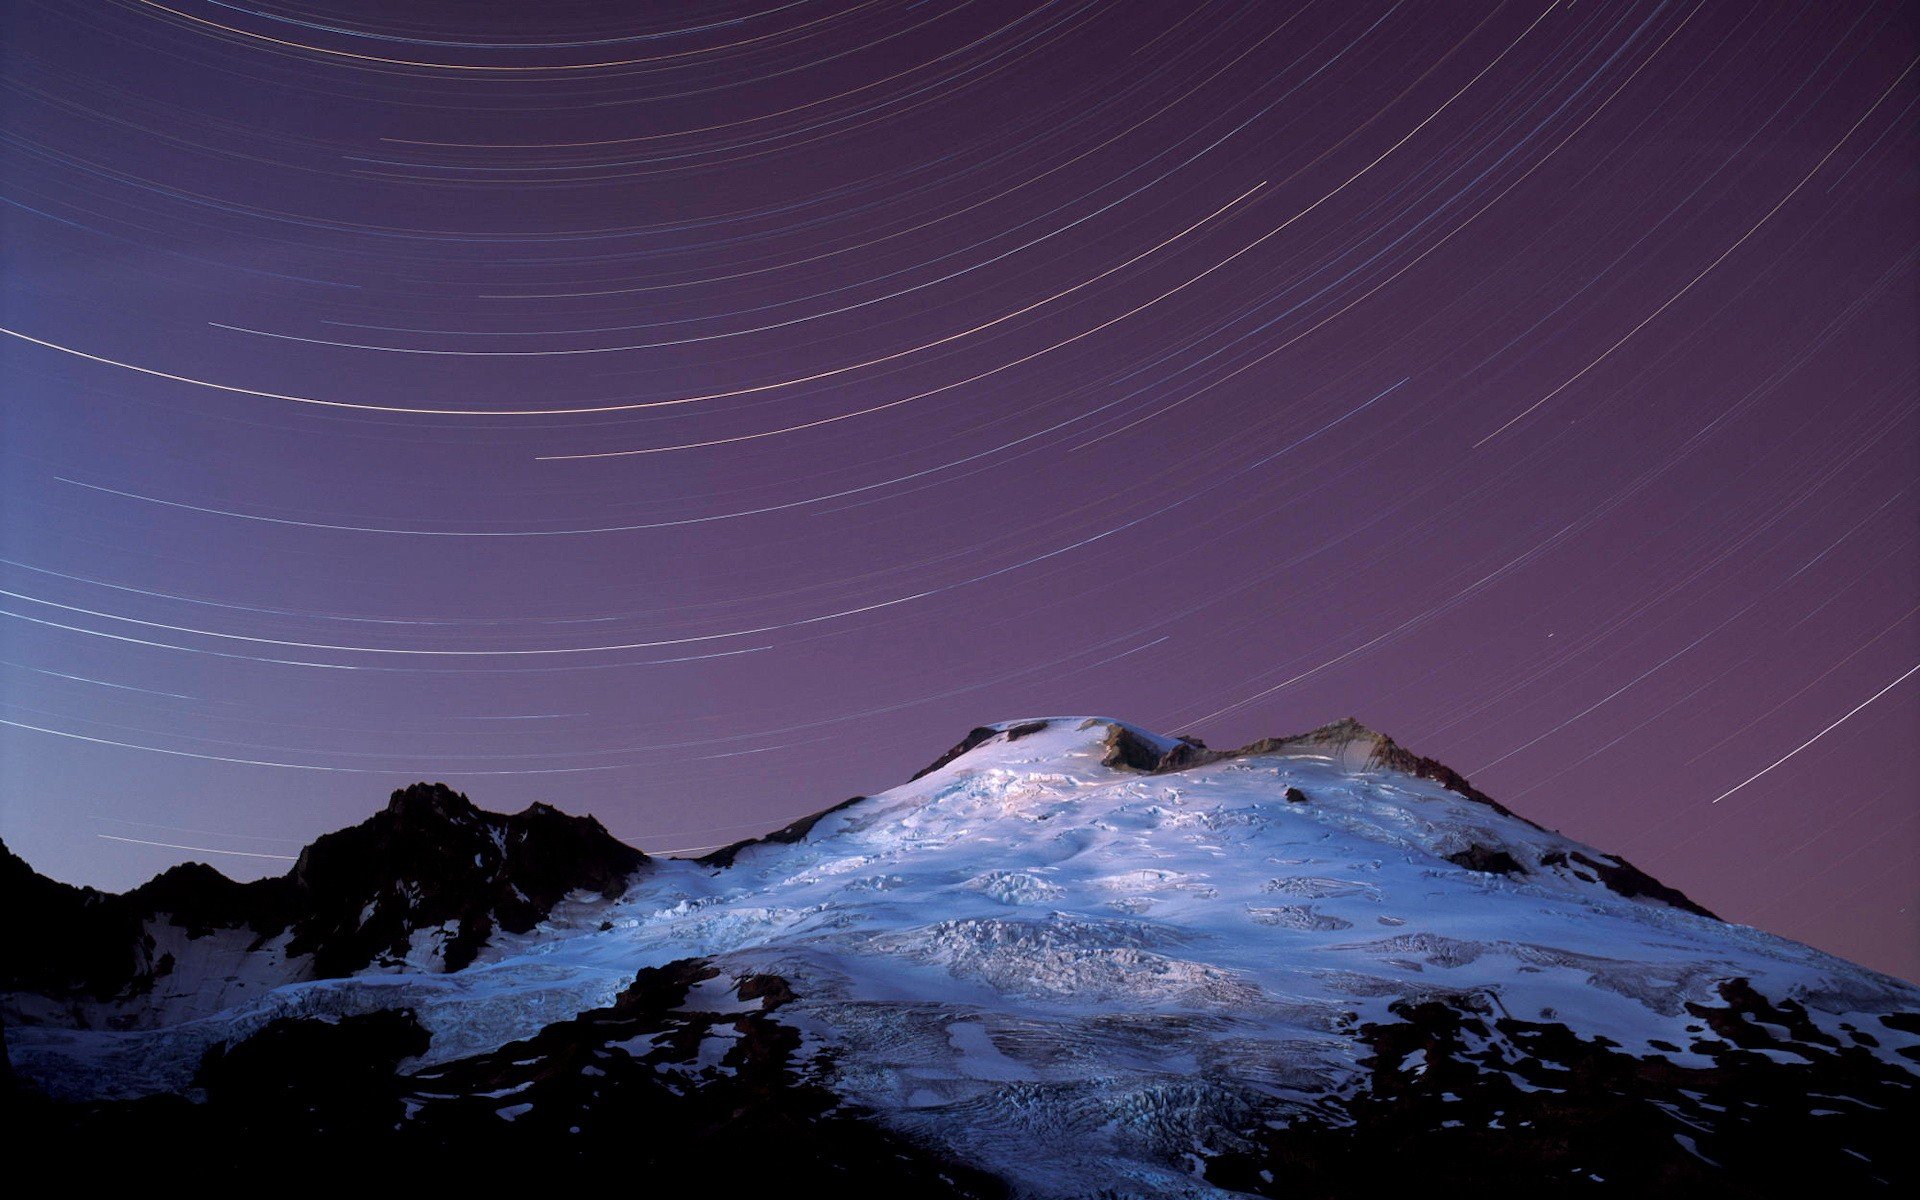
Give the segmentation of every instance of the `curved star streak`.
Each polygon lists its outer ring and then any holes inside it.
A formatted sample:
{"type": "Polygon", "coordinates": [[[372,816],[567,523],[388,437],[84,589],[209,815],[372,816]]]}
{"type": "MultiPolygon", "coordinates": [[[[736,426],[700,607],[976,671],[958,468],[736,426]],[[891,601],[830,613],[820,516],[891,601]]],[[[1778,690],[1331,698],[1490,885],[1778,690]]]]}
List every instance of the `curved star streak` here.
{"type": "Polygon", "coordinates": [[[899,780],[970,726],[1033,712],[1100,712],[1230,745],[1354,715],[1578,838],[1616,848],[1713,909],[1906,976],[1920,976],[1920,690],[1920,223],[1920,35],[1900,0],[1715,5],[1702,0],[1359,0],[823,0],[648,6],[6,0],[0,174],[0,838],[55,877],[122,888],[193,855],[254,875],[418,777],[441,778],[495,809],[548,799],[661,847],[749,833],[899,780]]]}

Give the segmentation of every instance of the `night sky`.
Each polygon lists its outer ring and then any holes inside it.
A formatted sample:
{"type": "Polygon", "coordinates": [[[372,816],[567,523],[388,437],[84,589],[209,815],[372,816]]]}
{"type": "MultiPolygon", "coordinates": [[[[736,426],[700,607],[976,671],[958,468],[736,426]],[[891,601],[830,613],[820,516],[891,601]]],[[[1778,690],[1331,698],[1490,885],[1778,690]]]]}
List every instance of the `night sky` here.
{"type": "Polygon", "coordinates": [[[0,537],[0,837],[51,876],[120,889],[186,858],[244,877],[280,872],[305,839],[364,817],[407,781],[442,778],[495,810],[548,799],[653,852],[723,843],[902,779],[983,721],[1099,712],[1225,746],[1355,715],[1539,821],[1630,859],[1723,915],[1920,978],[1920,348],[1916,16],[1901,4],[1208,2],[380,3],[4,0],[4,415],[0,537]]]}

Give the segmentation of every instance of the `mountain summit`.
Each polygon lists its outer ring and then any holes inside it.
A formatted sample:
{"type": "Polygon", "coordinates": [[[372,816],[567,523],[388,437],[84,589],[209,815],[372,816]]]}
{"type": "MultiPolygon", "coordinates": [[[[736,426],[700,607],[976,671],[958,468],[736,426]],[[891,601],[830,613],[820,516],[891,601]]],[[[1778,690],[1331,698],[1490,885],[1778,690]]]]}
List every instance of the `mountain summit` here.
{"type": "Polygon", "coordinates": [[[393,792],[387,807],[361,824],[323,836],[303,849],[289,874],[238,884],[205,864],[185,863],[120,896],[48,881],[0,844],[0,908],[35,917],[13,925],[0,967],[8,1023],[144,1029],[214,1013],[285,983],[379,971],[445,971],[463,968],[498,934],[526,934],[576,890],[616,897],[649,859],[614,838],[593,818],[572,817],[541,803],[512,816],[486,812],[444,784],[418,784],[393,792]]]}
{"type": "Polygon", "coordinates": [[[1448,769],[1350,720],[1226,752],[1099,717],[982,725],[910,782],[695,860],[647,859],[590,822],[541,806],[506,818],[441,787],[409,788],[368,823],[315,842],[285,879],[234,885],[206,868],[181,868],[119,898],[65,889],[8,860],[0,876],[15,926],[43,921],[60,934],[13,939],[3,997],[22,1127],[48,1144],[220,1145],[223,1171],[263,1160],[428,1161],[446,1178],[535,1162],[618,1164],[657,1187],[798,1194],[1111,1196],[1360,1195],[1379,1187],[1760,1196],[1802,1185],[1853,1194],[1920,1178],[1910,1138],[1920,1066],[1920,989],[1783,939],[1723,921],[1626,862],[1524,820],[1448,769]],[[104,970],[124,936],[136,970],[104,970]]]}

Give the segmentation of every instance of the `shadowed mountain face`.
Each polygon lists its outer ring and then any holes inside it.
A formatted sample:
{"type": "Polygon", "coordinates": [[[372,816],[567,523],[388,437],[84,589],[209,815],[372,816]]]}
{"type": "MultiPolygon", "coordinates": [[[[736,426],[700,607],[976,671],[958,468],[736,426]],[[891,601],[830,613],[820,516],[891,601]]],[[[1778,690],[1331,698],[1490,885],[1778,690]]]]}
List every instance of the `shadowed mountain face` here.
{"type": "Polygon", "coordinates": [[[111,1145],[162,1158],[186,1144],[222,1147],[215,1173],[433,1163],[436,1179],[495,1183],[535,1164],[628,1167],[660,1189],[860,1195],[1343,1196],[1385,1187],[1766,1196],[1792,1186],[1864,1194],[1920,1178],[1910,1136],[1920,1075],[1920,989],[1712,915],[1628,864],[1512,814],[1452,771],[1350,721],[1225,752],[1102,719],[1055,718],[981,727],[902,788],[853,800],[698,860],[649,860],[586,820],[542,806],[501,817],[437,785],[406,789],[369,822],[316,841],[285,878],[240,885],[192,865],[117,898],[51,883],[9,856],[0,867],[13,927],[4,965],[16,1126],[41,1147],[111,1145]]]}
{"type": "Polygon", "coordinates": [[[512,816],[485,812],[445,785],[422,783],[394,792],[386,808],[357,826],[323,836],[305,848],[287,876],[235,883],[203,863],[178,865],[128,893],[110,895],[49,881],[0,846],[0,903],[8,912],[36,914],[33,920],[9,923],[7,953],[0,960],[0,989],[33,998],[27,1009],[37,1021],[146,1027],[183,1012],[197,1015],[249,998],[227,983],[261,986],[345,976],[369,969],[458,970],[469,965],[496,934],[527,934],[572,892],[614,897],[649,860],[613,837],[598,823],[538,803],[512,816]]]}

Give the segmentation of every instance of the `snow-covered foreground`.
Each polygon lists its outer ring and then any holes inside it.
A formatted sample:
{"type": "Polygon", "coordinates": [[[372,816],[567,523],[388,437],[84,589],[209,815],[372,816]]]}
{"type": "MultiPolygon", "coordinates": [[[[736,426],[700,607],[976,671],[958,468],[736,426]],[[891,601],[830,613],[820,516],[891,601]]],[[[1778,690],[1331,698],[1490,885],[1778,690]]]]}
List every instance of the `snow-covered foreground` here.
{"type": "MultiPolygon", "coordinates": [[[[16,1069],[64,1098],[186,1090],[209,1046],[237,1041],[275,1019],[412,1009],[432,1040],[410,1072],[475,1056],[615,1000],[640,968],[705,958],[720,974],[690,990],[682,1008],[722,1015],[760,1009],[735,986],[746,976],[779,976],[794,996],[778,1010],[831,1090],[894,1130],[1038,1193],[1214,1194],[1195,1172],[1253,1128],[1310,1118],[1339,1122],[1338,1105],[1384,1069],[1417,1076],[1420,1050],[1388,1065],[1360,1030],[1404,1021],[1410,1005],[1472,997],[1491,1018],[1559,1026],[1620,1054],[1709,1071],[1720,1065],[1700,1010],[1727,1008],[1726,982],[1741,979],[1772,1002],[1794,1001],[1821,1036],[1910,1074],[1919,1034],[1882,1023],[1882,1014],[1920,1009],[1915,988],[1800,945],[1644,896],[1614,860],[1406,768],[1387,741],[1346,723],[1251,754],[1153,773],[1106,761],[1176,752],[1179,743],[1096,718],[997,725],[995,734],[914,782],[829,812],[794,842],[756,842],[719,861],[654,861],[618,900],[570,902],[531,934],[497,938],[474,965],[453,973],[400,971],[286,984],[244,1004],[163,1028],[124,1032],[14,1026],[7,1034],[16,1069]]],[[[724,1073],[734,1027],[716,1021],[688,1071],[724,1073]]],[[[505,1096],[500,1119],[522,1119],[528,1110],[505,1096]]]]}

